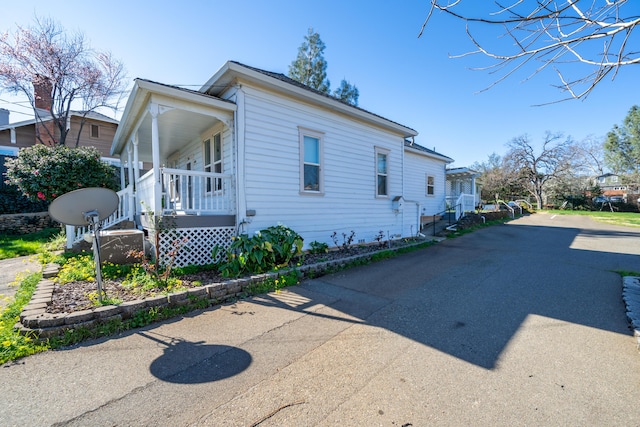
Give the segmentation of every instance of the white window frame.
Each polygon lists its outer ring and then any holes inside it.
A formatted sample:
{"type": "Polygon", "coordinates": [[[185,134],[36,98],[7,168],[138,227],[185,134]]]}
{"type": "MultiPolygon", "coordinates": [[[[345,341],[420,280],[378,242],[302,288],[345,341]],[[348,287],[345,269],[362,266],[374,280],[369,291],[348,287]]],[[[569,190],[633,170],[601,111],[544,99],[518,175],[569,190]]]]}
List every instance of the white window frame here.
{"type": "Polygon", "coordinates": [[[390,196],[390,161],[389,163],[390,155],[390,150],[380,147],[375,147],[374,154],[374,172],[375,194],[375,198],[388,199],[390,196]],[[386,158],[386,172],[382,174],[380,172],[378,169],[378,159],[379,155],[384,155],[386,158]],[[379,194],[378,182],[380,176],[384,176],[386,183],[386,194],[379,194]]]}
{"type": "Polygon", "coordinates": [[[434,175],[426,174],[425,185],[426,185],[425,194],[428,197],[434,197],[435,195],[435,177],[434,175]],[[433,183],[429,184],[429,180],[431,178],[432,182],[433,183]],[[431,187],[431,193],[428,192],[431,187]]]}
{"type": "Polygon", "coordinates": [[[300,194],[305,195],[309,195],[320,196],[324,195],[324,133],[322,132],[305,128],[299,127],[299,151],[300,155],[299,160],[300,167],[299,190],[300,194]],[[305,149],[304,138],[307,137],[313,138],[318,140],[318,152],[319,162],[316,164],[308,163],[318,167],[318,190],[313,190],[305,189],[305,162],[305,149]]]}
{"type": "MultiPolygon", "coordinates": [[[[204,138],[202,146],[203,170],[204,172],[223,173],[223,145],[221,132],[217,132],[210,136],[211,137],[204,138]],[[219,158],[216,158],[215,144],[219,144],[220,148],[219,153],[219,158]],[[208,145],[209,157],[207,160],[207,146],[208,145]]],[[[205,194],[211,194],[213,186],[211,179],[207,177],[205,190],[205,194]]],[[[219,192],[223,189],[221,187],[222,181],[218,179],[215,180],[217,188],[212,192],[219,192]]]]}

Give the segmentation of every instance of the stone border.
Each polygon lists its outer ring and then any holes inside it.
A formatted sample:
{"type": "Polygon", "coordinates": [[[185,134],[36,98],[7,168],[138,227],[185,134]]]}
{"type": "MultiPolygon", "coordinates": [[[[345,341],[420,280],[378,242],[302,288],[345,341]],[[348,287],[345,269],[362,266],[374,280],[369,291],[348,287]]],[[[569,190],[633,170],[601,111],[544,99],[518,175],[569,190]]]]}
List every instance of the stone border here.
{"type": "MultiPolygon", "coordinates": [[[[132,301],[128,301],[118,305],[110,305],[69,313],[47,313],[46,309],[52,302],[54,283],[50,278],[57,275],[59,266],[50,264],[43,269],[43,279],[39,282],[29,303],[23,308],[19,320],[15,327],[21,334],[33,334],[41,339],[61,336],[68,330],[83,328],[94,329],[107,322],[130,319],[138,313],[153,308],[186,306],[195,299],[209,299],[209,305],[217,305],[235,298],[245,296],[251,287],[265,281],[289,274],[292,270],[290,269],[205,285],[178,292],[132,301]]],[[[371,259],[373,255],[386,251],[396,252],[401,249],[419,245],[428,242],[426,240],[415,244],[397,247],[315,264],[301,266],[295,269],[305,278],[314,278],[358,260],[371,259]]]]}
{"type": "Polygon", "coordinates": [[[632,327],[634,336],[636,337],[638,344],[638,348],[640,351],[640,277],[630,276],[625,276],[623,279],[623,290],[622,295],[626,308],[626,316],[632,327]]]}

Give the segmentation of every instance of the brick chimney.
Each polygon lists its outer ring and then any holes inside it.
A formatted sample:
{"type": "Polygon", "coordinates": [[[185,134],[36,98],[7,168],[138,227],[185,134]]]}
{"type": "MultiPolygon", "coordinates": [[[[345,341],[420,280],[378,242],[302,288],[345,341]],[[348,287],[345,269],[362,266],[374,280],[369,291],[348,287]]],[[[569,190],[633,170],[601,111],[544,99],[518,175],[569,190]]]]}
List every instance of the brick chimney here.
{"type": "Polygon", "coordinates": [[[53,89],[52,84],[49,78],[42,76],[36,76],[32,82],[34,89],[34,100],[35,108],[44,109],[42,110],[50,111],[52,102],[52,91],[53,89]]]}
{"type": "Polygon", "coordinates": [[[51,146],[56,145],[57,142],[55,137],[56,133],[54,124],[52,120],[46,120],[46,116],[50,113],[53,98],[52,97],[52,92],[53,88],[50,79],[44,76],[36,76],[32,83],[34,88],[34,104],[35,108],[41,110],[36,118],[37,121],[35,126],[36,138],[36,143],[42,142],[43,144],[51,146]],[[45,119],[42,123],[39,119],[45,119]]]}

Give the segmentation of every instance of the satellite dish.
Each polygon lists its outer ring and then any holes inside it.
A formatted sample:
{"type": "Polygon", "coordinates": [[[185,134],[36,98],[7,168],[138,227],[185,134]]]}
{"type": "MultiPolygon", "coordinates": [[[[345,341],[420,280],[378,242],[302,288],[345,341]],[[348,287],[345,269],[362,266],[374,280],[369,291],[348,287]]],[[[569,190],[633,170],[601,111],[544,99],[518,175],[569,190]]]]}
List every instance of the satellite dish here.
{"type": "Polygon", "coordinates": [[[52,218],[63,224],[78,226],[86,226],[90,224],[90,213],[97,212],[99,222],[109,217],[117,208],[119,203],[119,197],[114,191],[106,188],[84,188],[67,193],[53,200],[49,208],[49,213],[52,218]]]}
{"type": "Polygon", "coordinates": [[[52,218],[64,224],[76,226],[89,226],[93,234],[93,247],[98,295],[99,302],[102,302],[103,293],[102,284],[99,237],[101,226],[101,221],[107,218],[117,209],[119,202],[119,196],[112,190],[104,188],[84,188],[67,193],[55,199],[51,204],[49,208],[49,213],[52,218]]]}

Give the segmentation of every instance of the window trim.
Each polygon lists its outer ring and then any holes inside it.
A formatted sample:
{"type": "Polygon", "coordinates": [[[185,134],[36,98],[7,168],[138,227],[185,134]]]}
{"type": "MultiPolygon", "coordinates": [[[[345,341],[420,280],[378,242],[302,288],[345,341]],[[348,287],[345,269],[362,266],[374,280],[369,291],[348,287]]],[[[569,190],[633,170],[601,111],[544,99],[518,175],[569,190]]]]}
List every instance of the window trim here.
{"type": "Polygon", "coordinates": [[[301,195],[312,196],[324,196],[324,133],[319,131],[301,127],[298,127],[299,139],[299,192],[301,195]],[[318,190],[308,190],[304,188],[304,169],[305,165],[304,156],[304,140],[305,136],[319,140],[318,141],[318,151],[319,161],[318,166],[318,190]]]}
{"type": "Polygon", "coordinates": [[[435,181],[435,177],[434,175],[426,174],[425,185],[426,185],[425,192],[425,196],[430,197],[435,197],[435,186],[436,188],[435,181]],[[430,186],[429,182],[429,178],[433,179],[432,180],[432,184],[430,186]],[[429,193],[429,188],[431,188],[433,193],[429,193]]]}
{"type": "MultiPolygon", "coordinates": [[[[223,141],[221,132],[215,132],[212,134],[204,138],[202,144],[202,154],[203,172],[223,173],[223,141]],[[216,160],[215,157],[215,149],[216,139],[220,145],[220,158],[216,160]],[[209,145],[208,149],[210,158],[207,161],[207,141],[209,145]],[[215,168],[218,164],[220,168],[220,172],[215,172],[215,168]]],[[[214,186],[209,178],[206,179],[205,194],[210,194],[220,192],[222,188],[213,189],[214,186]]],[[[217,180],[218,186],[221,185],[221,181],[217,180]]]]}
{"type": "Polygon", "coordinates": [[[92,123],[91,122],[89,131],[90,137],[90,138],[95,139],[99,139],[100,137],[100,127],[98,124],[94,124],[92,123]],[[93,130],[96,129],[96,136],[94,136],[94,134],[93,130]]]}
{"type": "Polygon", "coordinates": [[[390,199],[390,165],[389,160],[391,151],[388,149],[376,146],[374,150],[374,175],[375,197],[381,199],[390,199]],[[381,175],[378,170],[378,155],[386,155],[386,172],[384,175],[386,179],[386,194],[379,194],[378,181],[379,176],[381,175]]]}

